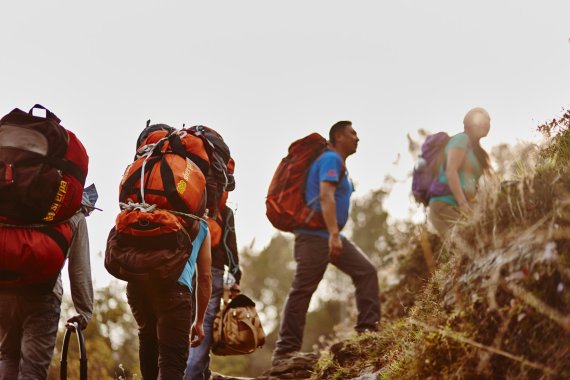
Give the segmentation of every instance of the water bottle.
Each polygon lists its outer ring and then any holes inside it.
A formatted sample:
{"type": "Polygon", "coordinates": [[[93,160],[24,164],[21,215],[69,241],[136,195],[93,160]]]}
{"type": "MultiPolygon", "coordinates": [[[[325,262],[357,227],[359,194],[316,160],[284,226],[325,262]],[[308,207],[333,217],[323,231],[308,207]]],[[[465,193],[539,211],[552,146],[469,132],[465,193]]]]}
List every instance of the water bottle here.
{"type": "Polygon", "coordinates": [[[224,274],[223,281],[223,287],[228,290],[232,288],[232,287],[236,282],[236,280],[234,276],[229,272],[225,272],[224,274]]]}

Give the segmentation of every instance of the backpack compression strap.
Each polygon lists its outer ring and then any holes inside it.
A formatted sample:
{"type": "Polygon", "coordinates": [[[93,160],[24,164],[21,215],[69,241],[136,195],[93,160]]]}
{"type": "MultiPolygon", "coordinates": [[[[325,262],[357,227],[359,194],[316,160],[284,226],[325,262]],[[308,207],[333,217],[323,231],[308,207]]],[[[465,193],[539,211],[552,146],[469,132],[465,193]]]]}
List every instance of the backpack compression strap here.
{"type": "Polygon", "coordinates": [[[188,158],[195,163],[202,172],[206,178],[209,171],[210,165],[208,162],[197,155],[191,152],[186,151],[179,135],[174,134],[169,137],[170,148],[172,152],[182,157],[188,158]]]}
{"type": "Polygon", "coordinates": [[[81,170],[79,166],[72,162],[61,158],[57,158],[44,156],[38,154],[38,157],[36,157],[18,161],[14,163],[14,166],[28,166],[40,164],[46,164],[62,171],[71,175],[75,178],[82,183],[84,183],[86,179],[86,173],[81,170]]]}
{"type": "Polygon", "coordinates": [[[59,247],[61,249],[65,260],[68,254],[69,248],[69,244],[66,239],[65,236],[51,226],[44,226],[46,227],[37,228],[37,230],[43,233],[52,239],[59,247]]]}

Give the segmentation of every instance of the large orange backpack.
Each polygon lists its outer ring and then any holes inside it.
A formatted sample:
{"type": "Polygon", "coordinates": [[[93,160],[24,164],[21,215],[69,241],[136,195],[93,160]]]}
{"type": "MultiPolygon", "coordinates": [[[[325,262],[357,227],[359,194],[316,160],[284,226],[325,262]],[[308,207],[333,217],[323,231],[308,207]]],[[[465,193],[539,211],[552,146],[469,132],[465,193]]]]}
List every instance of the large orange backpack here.
{"type": "Polygon", "coordinates": [[[120,194],[119,199],[123,210],[117,217],[115,225],[109,233],[105,255],[105,266],[109,273],[118,278],[127,281],[148,281],[175,282],[183,270],[192,249],[192,241],[197,232],[197,220],[203,217],[206,206],[206,175],[209,170],[211,151],[206,140],[190,131],[178,131],[164,124],[149,126],[148,124],[137,142],[137,154],[134,161],[126,170],[120,185],[120,194]]]}
{"type": "Polygon", "coordinates": [[[0,119],[0,222],[24,225],[38,223],[58,223],[71,217],[80,208],[85,181],[88,169],[88,156],[82,144],[74,134],[60,125],[60,119],[41,105],[35,105],[28,113],[16,108],[0,119]],[[33,115],[35,109],[45,110],[46,117],[33,115]]]}
{"type": "Polygon", "coordinates": [[[202,217],[206,207],[206,174],[209,169],[209,149],[202,138],[185,131],[171,131],[159,130],[150,133],[138,151],[136,161],[127,167],[120,185],[119,202],[126,204],[131,203],[155,205],[159,208],[202,217]]]}
{"type": "Polygon", "coordinates": [[[266,215],[274,227],[280,230],[289,232],[298,228],[321,229],[326,227],[322,214],[316,211],[308,205],[305,199],[305,193],[306,177],[311,164],[325,151],[328,145],[327,140],[318,133],[313,133],[292,143],[288,150],[288,155],[281,160],[275,172],[269,187],[266,199],[266,215]]]}

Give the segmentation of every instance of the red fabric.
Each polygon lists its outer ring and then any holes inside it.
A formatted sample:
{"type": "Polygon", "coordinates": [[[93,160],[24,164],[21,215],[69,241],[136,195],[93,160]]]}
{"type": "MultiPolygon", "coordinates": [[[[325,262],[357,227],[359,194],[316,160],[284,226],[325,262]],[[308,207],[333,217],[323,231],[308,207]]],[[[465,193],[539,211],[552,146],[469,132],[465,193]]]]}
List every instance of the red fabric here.
{"type": "MultiPolygon", "coordinates": [[[[59,245],[46,234],[33,228],[16,228],[0,227],[0,271],[5,271],[14,272],[20,274],[19,278],[13,281],[0,281],[0,285],[19,286],[46,282],[53,279],[59,272],[63,266],[67,252],[63,252],[59,245]]],[[[62,234],[69,245],[71,241],[71,226],[67,223],[62,223],[57,225],[49,226],[62,234]]]]}
{"type": "MultiPolygon", "coordinates": [[[[69,173],[63,172],[62,178],[60,182],[58,190],[49,210],[42,220],[46,222],[59,222],[71,218],[81,206],[84,183],[69,173]]],[[[68,137],[68,146],[65,154],[64,159],[72,162],[79,167],[80,171],[86,176],[88,171],[88,156],[84,147],[77,137],[71,131],[67,131],[68,137]]]]}
{"type": "Polygon", "coordinates": [[[266,215],[275,228],[288,232],[298,228],[320,229],[326,227],[321,213],[315,212],[306,204],[304,195],[305,179],[310,166],[325,150],[327,146],[327,140],[316,132],[292,143],[289,148],[288,155],[282,159],[277,168],[270,184],[266,200],[266,215]]]}

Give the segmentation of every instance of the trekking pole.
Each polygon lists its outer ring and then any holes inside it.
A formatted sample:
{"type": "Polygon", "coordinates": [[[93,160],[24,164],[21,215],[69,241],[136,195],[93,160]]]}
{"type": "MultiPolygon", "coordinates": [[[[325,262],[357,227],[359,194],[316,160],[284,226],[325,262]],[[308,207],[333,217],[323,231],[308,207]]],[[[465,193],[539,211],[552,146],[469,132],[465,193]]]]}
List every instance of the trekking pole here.
{"type": "Polygon", "coordinates": [[[71,334],[74,332],[77,334],[77,338],[80,352],[80,380],[87,380],[87,359],[84,338],[80,328],[77,322],[69,323],[65,325],[66,329],[63,340],[63,344],[61,356],[60,367],[60,380],[67,380],[67,356],[71,334]]]}

